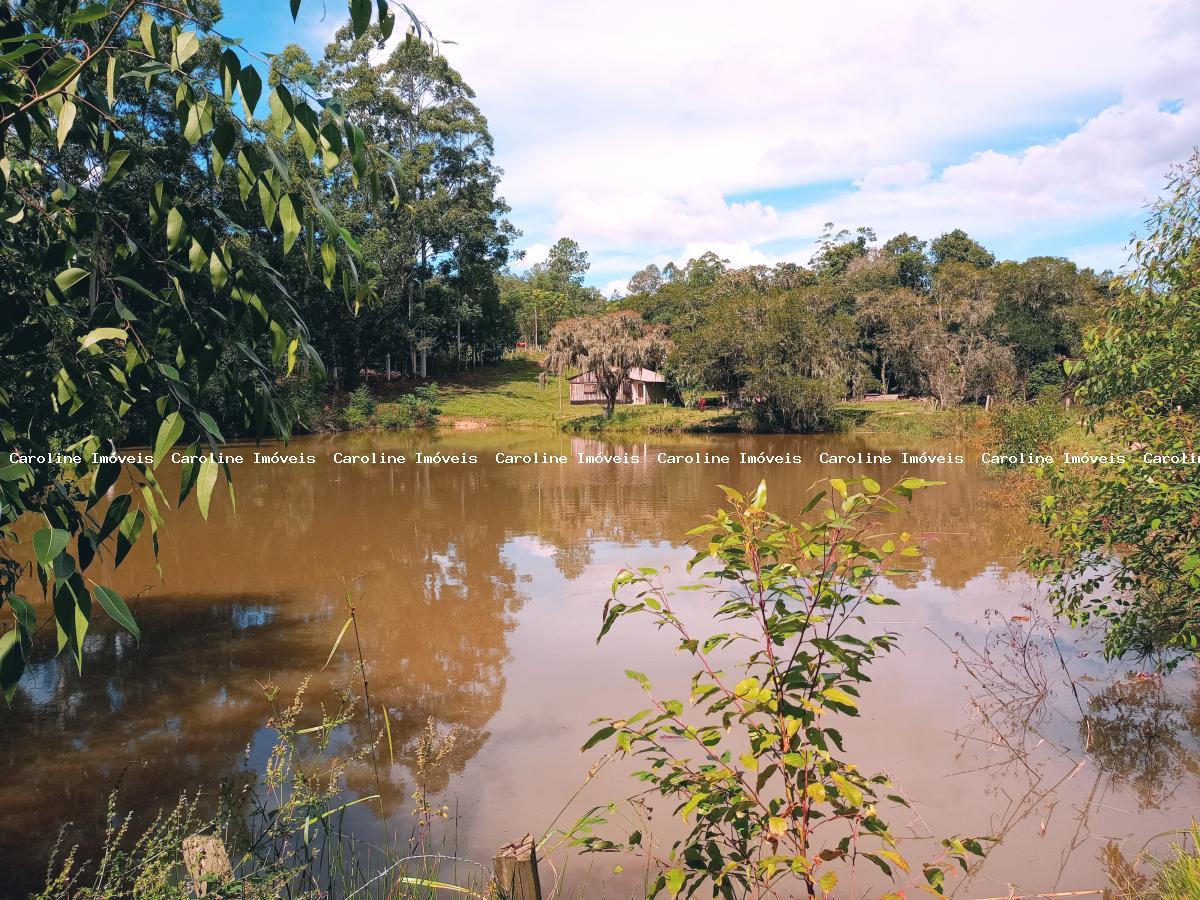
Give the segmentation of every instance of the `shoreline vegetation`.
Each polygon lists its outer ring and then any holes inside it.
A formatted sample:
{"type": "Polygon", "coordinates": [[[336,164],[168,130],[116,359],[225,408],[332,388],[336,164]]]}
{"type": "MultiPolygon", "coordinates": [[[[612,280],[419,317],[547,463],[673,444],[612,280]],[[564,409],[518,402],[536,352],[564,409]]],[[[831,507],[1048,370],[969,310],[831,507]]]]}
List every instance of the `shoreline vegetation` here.
{"type": "MultiPolygon", "coordinates": [[[[719,394],[706,395],[706,407],[665,403],[619,406],[607,417],[598,404],[570,404],[565,377],[544,374],[533,354],[522,354],[482,367],[446,376],[434,384],[412,388],[402,380],[361,388],[342,398],[342,412],[332,414],[332,426],[315,430],[391,429],[410,426],[466,431],[547,429],[576,434],[706,434],[775,433],[744,429],[737,409],[719,406],[719,394]]],[[[995,403],[990,410],[972,403],[941,409],[928,399],[914,398],[851,400],[839,403],[831,426],[792,434],[870,434],[931,441],[957,441],[982,448],[992,446],[1012,454],[1062,451],[1083,452],[1112,450],[1105,431],[1089,433],[1081,425],[1082,416],[1061,403],[1060,395],[1050,390],[1042,400],[995,403]]]]}

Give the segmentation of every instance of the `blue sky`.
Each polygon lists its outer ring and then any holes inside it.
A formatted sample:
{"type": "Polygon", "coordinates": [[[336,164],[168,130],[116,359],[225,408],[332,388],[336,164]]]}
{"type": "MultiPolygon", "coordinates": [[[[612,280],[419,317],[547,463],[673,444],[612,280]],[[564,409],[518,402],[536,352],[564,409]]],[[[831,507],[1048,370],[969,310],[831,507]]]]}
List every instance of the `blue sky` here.
{"type": "MultiPolygon", "coordinates": [[[[806,261],[825,222],[875,228],[882,240],[902,230],[927,238],[961,226],[1005,258],[1063,254],[1095,268],[1118,267],[1169,165],[1186,157],[1200,137],[1200,0],[1072,1],[853,0],[828,8],[765,0],[731,10],[717,0],[615,0],[603,6],[577,1],[417,0],[412,4],[445,44],[442,51],[475,89],[493,130],[505,194],[529,265],[560,235],[575,237],[592,256],[591,282],[608,291],[648,262],[682,261],[712,248],[735,264],[806,261]]],[[[227,0],[223,30],[271,52],[294,40],[317,55],[347,14],[340,0],[306,0],[294,26],[285,0],[227,0]]]]}

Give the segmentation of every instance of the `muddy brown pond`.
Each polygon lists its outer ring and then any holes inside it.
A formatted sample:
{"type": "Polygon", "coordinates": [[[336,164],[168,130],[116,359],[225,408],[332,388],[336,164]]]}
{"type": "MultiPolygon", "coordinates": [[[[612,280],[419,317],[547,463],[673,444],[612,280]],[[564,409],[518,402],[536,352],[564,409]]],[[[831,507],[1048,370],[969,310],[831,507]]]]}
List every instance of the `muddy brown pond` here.
{"type": "MultiPolygon", "coordinates": [[[[344,619],[346,594],[354,597],[374,702],[388,709],[396,758],[381,765],[386,817],[375,803],[357,806],[350,822],[369,839],[410,834],[415,739],[429,720],[457,731],[453,751],[430,775],[430,789],[451,812],[438,843],[483,862],[505,841],[546,829],[583,782],[598,752],[579,753],[593,716],[636,711],[642,696],[623,670],[644,670],[668,696],[685,696],[689,668],[672,653],[670,639],[629,619],[597,646],[600,609],[621,566],[670,566],[675,579],[690,556],[683,534],[723,502],[718,483],[748,489],[766,478],[772,507],[785,516],[799,514],[817,478],[866,474],[885,484],[909,474],[948,482],[921,494],[902,514],[904,528],[932,535],[914,573],[892,586],[900,605],[876,611],[874,620],[901,634],[901,651],[878,661],[858,719],[845,722],[846,758],[889,773],[914,806],[886,814],[909,859],[933,858],[937,835],[994,835],[1002,839],[969,879],[953,882],[959,898],[1104,887],[1104,857],[1110,841],[1132,855],[1152,836],[1185,825],[1200,804],[1200,691],[1190,665],[1163,681],[1136,677],[1136,665],[1103,663],[1096,639],[1048,623],[1036,586],[1020,568],[1024,515],[1004,502],[1004,486],[964,447],[965,464],[822,465],[819,453],[919,453],[933,448],[863,436],[650,437],[608,441],[554,434],[486,431],[342,436],[296,440],[286,452],[313,454],[312,465],[235,465],[236,511],[219,487],[207,525],[192,503],[167,515],[159,578],[144,542],[111,581],[133,606],[144,635],[141,645],[101,620],[88,635],[83,676],[45,640],[10,709],[1,710],[0,896],[22,896],[38,884],[63,823],[63,843],[95,853],[110,790],[141,822],[185,791],[211,790],[240,769],[263,766],[271,738],[260,682],[274,681],[287,696],[311,674],[311,715],[334,684],[351,676],[355,659],[346,640],[322,671],[344,619]],[[406,464],[333,463],[334,454],[406,454],[406,464]],[[496,453],[567,455],[567,464],[500,464],[496,453]],[[476,455],[477,462],[416,465],[415,453],[476,455]],[[658,462],[659,453],[728,455],[730,462],[658,462]],[[802,463],[738,462],[742,453],[801,456],[802,463]],[[578,454],[640,456],[637,464],[578,462],[578,454]]],[[[567,868],[591,896],[633,896],[639,887],[629,876],[611,879],[612,861],[582,859],[567,868]]],[[[564,816],[635,792],[625,772],[607,768],[584,788],[564,816]]],[[[374,793],[374,776],[366,768],[351,772],[351,792],[374,793]]],[[[689,594],[693,614],[704,614],[704,596],[689,594]]]]}

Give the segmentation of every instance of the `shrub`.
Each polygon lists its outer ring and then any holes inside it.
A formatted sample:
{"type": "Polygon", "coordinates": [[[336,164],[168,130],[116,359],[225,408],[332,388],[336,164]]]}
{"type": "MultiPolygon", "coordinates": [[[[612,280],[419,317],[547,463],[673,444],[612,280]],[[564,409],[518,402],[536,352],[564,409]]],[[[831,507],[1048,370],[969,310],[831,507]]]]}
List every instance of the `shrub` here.
{"type": "MultiPolygon", "coordinates": [[[[691,829],[664,854],[637,830],[618,843],[593,833],[612,807],[592,809],[573,831],[586,851],[623,851],[647,856],[661,871],[647,893],[690,896],[710,881],[713,896],[830,896],[842,875],[866,858],[890,877],[911,871],[876,806],[886,801],[904,806],[884,774],[868,775],[844,759],[843,737],[829,720],[858,714],[860,687],[872,662],[895,647],[898,636],[891,632],[869,634],[863,611],[897,602],[879,593],[880,581],[905,570],[897,564],[919,552],[907,534],[887,534],[877,518],[896,509],[889,495],[907,496],[934,483],[909,477],[885,493],[871,478],[833,480],[807,504],[806,513],[824,504],[821,517],[794,525],[767,511],[765,483],[749,499],[726,487],[729,504],[689,534],[704,543],[687,568],[700,574],[683,590],[702,591],[716,603],[715,618],[728,632],[697,635],[676,613],[672,592],[665,590],[654,570],[621,571],[605,606],[600,640],[624,617],[641,616],[676,637],[676,651],[697,661],[687,700],[662,698],[643,673],[627,671],[644,689],[650,705],[629,716],[605,719],[583,749],[612,739],[616,757],[632,757],[643,765],[635,777],[670,803],[691,829]]],[[[944,854],[919,868],[921,887],[941,894],[948,870],[984,853],[979,839],[952,838],[943,842],[944,854]]]]}
{"type": "Polygon", "coordinates": [[[393,404],[386,404],[380,408],[376,416],[375,422],[378,427],[385,430],[396,430],[412,427],[413,422],[408,408],[405,404],[397,403],[393,404]]]}
{"type": "Polygon", "coordinates": [[[438,392],[436,384],[418,386],[412,392],[399,396],[395,402],[378,405],[362,387],[351,394],[345,413],[350,428],[363,428],[374,427],[387,430],[395,430],[416,427],[435,427],[441,411],[438,405],[438,392]]]}
{"type": "Polygon", "coordinates": [[[739,419],[743,430],[759,432],[787,432],[794,433],[837,431],[841,420],[838,408],[845,389],[829,380],[769,373],[765,373],[753,379],[742,391],[742,396],[752,398],[748,408],[739,419]]]}
{"type": "Polygon", "coordinates": [[[400,398],[399,404],[411,426],[420,427],[436,427],[441,410],[438,405],[439,395],[436,383],[417,387],[410,393],[400,398]]]}
{"type": "Polygon", "coordinates": [[[1061,387],[1065,382],[1065,374],[1063,370],[1062,363],[1057,360],[1046,360],[1034,367],[1028,376],[1026,388],[1028,395],[1036,397],[1049,387],[1061,387]]]}
{"type": "Polygon", "coordinates": [[[1008,455],[1027,454],[1046,449],[1070,424],[1070,415],[1062,403],[1061,388],[1049,387],[1043,389],[1033,403],[1014,402],[997,411],[995,420],[999,433],[999,453],[1008,455]]]}
{"type": "Polygon", "coordinates": [[[349,396],[345,410],[345,419],[349,428],[357,430],[371,427],[377,410],[377,404],[368,387],[364,385],[355,389],[349,396]]]}
{"type": "Polygon", "coordinates": [[[322,384],[313,378],[302,377],[285,381],[281,389],[281,400],[299,429],[311,433],[318,433],[341,430],[343,423],[340,411],[322,384]]]}

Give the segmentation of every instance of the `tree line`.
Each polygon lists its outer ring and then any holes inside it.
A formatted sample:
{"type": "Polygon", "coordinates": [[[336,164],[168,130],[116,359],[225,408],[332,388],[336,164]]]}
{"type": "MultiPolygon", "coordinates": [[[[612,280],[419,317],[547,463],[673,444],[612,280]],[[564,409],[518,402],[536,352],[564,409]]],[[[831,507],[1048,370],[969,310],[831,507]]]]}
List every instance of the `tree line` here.
{"type": "Polygon", "coordinates": [[[876,392],[928,397],[940,408],[995,398],[1032,398],[1045,388],[1065,383],[1062,360],[1078,356],[1086,330],[1099,319],[1110,290],[1111,273],[1097,273],[1063,258],[1043,256],[1000,263],[984,246],[957,228],[928,242],[904,232],[879,245],[871,228],[836,232],[829,226],[807,267],[792,263],[737,268],[710,252],[683,264],[649,265],[630,278],[628,295],[617,304],[668,330],[675,347],[663,363],[682,399],[714,391],[748,411],[751,426],[759,430],[817,430],[832,424],[838,402],[876,392]]]}

